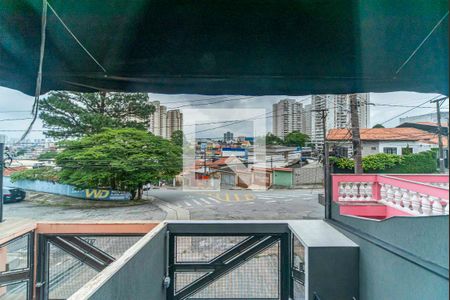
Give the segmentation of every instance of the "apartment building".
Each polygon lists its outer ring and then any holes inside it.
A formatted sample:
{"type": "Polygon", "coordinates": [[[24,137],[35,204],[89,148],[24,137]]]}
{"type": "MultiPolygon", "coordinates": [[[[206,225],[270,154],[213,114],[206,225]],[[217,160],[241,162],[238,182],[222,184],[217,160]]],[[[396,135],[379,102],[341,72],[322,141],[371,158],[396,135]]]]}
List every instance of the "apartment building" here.
{"type": "Polygon", "coordinates": [[[304,126],[303,116],[304,112],[302,103],[297,102],[293,99],[283,99],[277,103],[273,104],[273,134],[283,139],[287,134],[291,132],[296,131],[304,132],[303,126],[304,126]]]}
{"type": "Polygon", "coordinates": [[[323,145],[324,137],[323,133],[324,131],[323,127],[322,112],[319,110],[326,110],[326,117],[325,122],[326,130],[344,128],[348,128],[351,126],[350,111],[350,102],[353,97],[357,97],[359,121],[360,127],[365,128],[369,127],[370,123],[370,97],[368,93],[362,94],[353,94],[331,95],[313,95],[311,102],[311,128],[310,134],[312,143],[319,146],[323,145]]]}
{"type": "Polygon", "coordinates": [[[164,138],[170,139],[174,131],[178,130],[182,130],[183,118],[182,113],[178,110],[170,110],[168,111],[166,106],[161,105],[159,101],[154,101],[150,103],[155,107],[155,111],[150,117],[148,130],[155,135],[160,136],[164,138]]]}

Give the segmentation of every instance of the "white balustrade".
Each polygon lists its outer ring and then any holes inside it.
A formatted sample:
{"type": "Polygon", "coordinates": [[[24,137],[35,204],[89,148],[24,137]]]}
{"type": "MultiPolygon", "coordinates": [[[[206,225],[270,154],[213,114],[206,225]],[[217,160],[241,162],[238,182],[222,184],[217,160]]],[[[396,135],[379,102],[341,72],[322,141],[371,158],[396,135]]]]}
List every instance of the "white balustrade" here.
{"type": "Polygon", "coordinates": [[[338,189],[338,201],[370,201],[374,199],[372,199],[373,193],[373,182],[340,182],[338,189]]]}
{"type": "Polygon", "coordinates": [[[419,197],[417,192],[411,192],[411,207],[414,212],[419,212],[421,204],[419,197]]]}
{"type": "Polygon", "coordinates": [[[436,197],[431,196],[430,195],[429,200],[432,201],[432,214],[435,215],[442,215],[443,213],[443,207],[441,203],[441,199],[436,197]]]}
{"type": "Polygon", "coordinates": [[[402,206],[407,209],[410,209],[411,203],[410,194],[407,189],[401,189],[402,192],[401,201],[403,205],[402,206]]]}
{"type": "Polygon", "coordinates": [[[401,203],[402,194],[400,188],[398,187],[393,187],[394,193],[394,202],[393,200],[394,205],[401,207],[402,206],[401,203]]]}
{"type": "MultiPolygon", "coordinates": [[[[449,214],[449,200],[440,196],[434,196],[432,191],[430,195],[426,189],[422,191],[419,186],[418,188],[412,187],[416,190],[411,190],[403,185],[402,187],[398,186],[394,183],[387,184],[379,181],[379,193],[381,203],[395,208],[413,215],[422,215],[424,216],[449,214]]],[[[339,182],[338,191],[339,189],[338,201],[351,201],[355,202],[370,201],[374,201],[373,197],[374,193],[374,188],[377,187],[376,182],[355,182],[339,182]]],[[[433,185],[441,187],[448,187],[448,183],[434,183],[433,185]]]]}
{"type": "Polygon", "coordinates": [[[422,213],[424,215],[430,215],[431,213],[431,203],[429,199],[429,195],[425,194],[420,194],[421,201],[422,213]]]}

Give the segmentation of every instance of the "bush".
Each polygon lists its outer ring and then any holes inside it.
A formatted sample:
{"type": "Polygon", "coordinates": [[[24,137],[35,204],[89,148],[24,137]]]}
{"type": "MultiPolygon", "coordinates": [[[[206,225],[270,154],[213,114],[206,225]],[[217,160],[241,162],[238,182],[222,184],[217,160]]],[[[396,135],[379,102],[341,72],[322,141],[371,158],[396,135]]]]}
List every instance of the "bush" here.
{"type": "Polygon", "coordinates": [[[402,163],[387,170],[387,173],[409,173],[407,174],[416,173],[437,173],[437,157],[435,151],[425,151],[427,152],[422,152],[415,154],[404,155],[403,158],[402,163]]]}
{"type": "Polygon", "coordinates": [[[21,180],[34,180],[53,181],[57,181],[59,180],[58,171],[57,171],[52,167],[43,167],[41,168],[24,170],[13,173],[10,177],[12,182],[15,182],[21,180]]]}
{"type": "MultiPolygon", "coordinates": [[[[437,170],[436,155],[436,151],[427,151],[414,154],[410,154],[402,156],[382,153],[371,155],[364,157],[362,163],[364,172],[367,173],[435,173],[437,170]]],[[[331,157],[330,162],[340,169],[349,170],[354,170],[354,160],[347,158],[341,158],[331,157]]]]}

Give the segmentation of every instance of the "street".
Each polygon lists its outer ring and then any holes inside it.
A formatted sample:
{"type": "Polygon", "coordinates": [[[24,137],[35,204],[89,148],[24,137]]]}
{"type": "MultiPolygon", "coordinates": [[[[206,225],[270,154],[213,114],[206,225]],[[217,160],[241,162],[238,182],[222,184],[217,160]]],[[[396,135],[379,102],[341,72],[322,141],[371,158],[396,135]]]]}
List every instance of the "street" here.
{"type": "MultiPolygon", "coordinates": [[[[51,201],[52,205],[44,205],[35,201],[28,200],[17,203],[5,204],[4,218],[24,218],[38,220],[75,220],[162,220],[171,218],[166,210],[166,204],[185,213],[180,219],[208,220],[229,219],[257,219],[261,220],[272,219],[315,219],[322,218],[324,211],[324,207],[318,204],[318,194],[322,190],[274,190],[264,191],[230,190],[215,192],[187,192],[180,190],[159,189],[144,192],[144,197],[155,200],[139,205],[115,207],[102,207],[92,206],[96,202],[83,201],[83,206],[74,208],[57,205],[57,201],[51,201]]],[[[41,197],[53,198],[57,200],[63,197],[56,195],[46,194],[41,197]]],[[[67,203],[67,196],[63,199],[67,203]]]]}

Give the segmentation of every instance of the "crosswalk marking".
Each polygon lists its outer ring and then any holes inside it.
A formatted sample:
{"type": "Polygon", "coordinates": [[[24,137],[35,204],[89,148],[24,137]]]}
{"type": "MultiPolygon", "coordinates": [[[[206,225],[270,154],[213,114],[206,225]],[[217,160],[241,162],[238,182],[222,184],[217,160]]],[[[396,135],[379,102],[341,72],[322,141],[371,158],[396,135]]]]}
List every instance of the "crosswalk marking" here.
{"type": "Polygon", "coordinates": [[[219,203],[220,203],[220,201],[214,198],[210,197],[208,197],[208,199],[214,202],[219,203]]]}
{"type": "Polygon", "coordinates": [[[201,205],[201,203],[194,199],[192,200],[195,204],[200,205],[201,205]]]}
{"type": "Polygon", "coordinates": [[[187,205],[185,206],[190,206],[188,207],[192,206],[189,202],[185,201],[183,202],[187,205]]]}
{"type": "Polygon", "coordinates": [[[203,198],[199,198],[199,200],[207,204],[212,204],[210,202],[203,198]]]}

